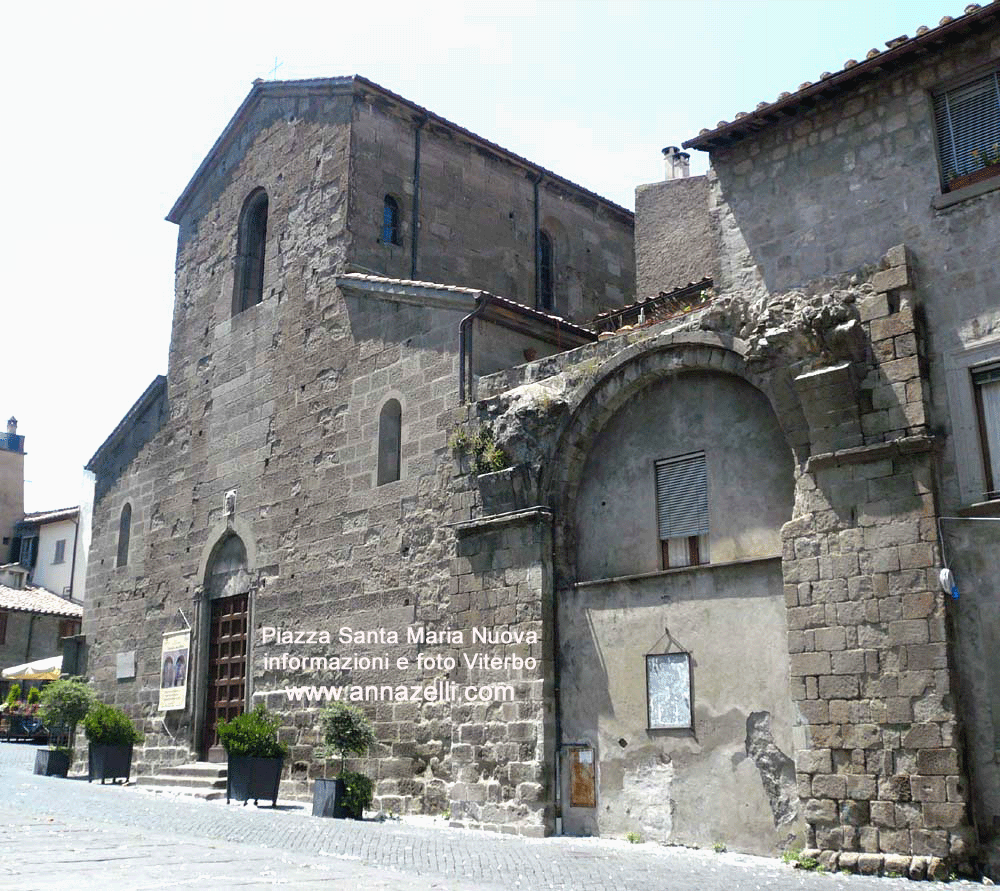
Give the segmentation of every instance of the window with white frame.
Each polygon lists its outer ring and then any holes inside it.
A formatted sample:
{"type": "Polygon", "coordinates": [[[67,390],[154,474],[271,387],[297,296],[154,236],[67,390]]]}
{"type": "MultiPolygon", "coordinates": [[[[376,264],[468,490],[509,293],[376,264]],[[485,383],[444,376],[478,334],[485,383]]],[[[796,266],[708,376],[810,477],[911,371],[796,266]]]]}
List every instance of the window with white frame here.
{"type": "Polygon", "coordinates": [[[707,470],[704,452],[697,452],[655,461],[655,477],[658,527],[663,569],[709,563],[708,538],[709,528],[707,470]]]}
{"type": "Polygon", "coordinates": [[[935,112],[938,148],[944,191],[949,191],[1000,175],[1000,71],[993,72],[955,88],[940,92],[935,97],[935,112]]]}
{"type": "Polygon", "coordinates": [[[972,379],[974,390],[984,470],[985,488],[984,496],[988,499],[1000,498],[1000,427],[1000,362],[995,362],[988,365],[972,368],[972,379]]]}

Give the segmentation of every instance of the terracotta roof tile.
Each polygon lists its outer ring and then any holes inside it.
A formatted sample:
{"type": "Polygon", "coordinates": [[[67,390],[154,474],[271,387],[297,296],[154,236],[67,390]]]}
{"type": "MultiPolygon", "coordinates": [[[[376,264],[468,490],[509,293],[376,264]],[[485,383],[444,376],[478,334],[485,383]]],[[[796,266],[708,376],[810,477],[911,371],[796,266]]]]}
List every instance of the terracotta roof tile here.
{"type": "Polygon", "coordinates": [[[81,604],[71,601],[41,587],[30,587],[23,589],[15,589],[0,584],[0,609],[77,618],[82,618],[83,608],[81,604]]]}

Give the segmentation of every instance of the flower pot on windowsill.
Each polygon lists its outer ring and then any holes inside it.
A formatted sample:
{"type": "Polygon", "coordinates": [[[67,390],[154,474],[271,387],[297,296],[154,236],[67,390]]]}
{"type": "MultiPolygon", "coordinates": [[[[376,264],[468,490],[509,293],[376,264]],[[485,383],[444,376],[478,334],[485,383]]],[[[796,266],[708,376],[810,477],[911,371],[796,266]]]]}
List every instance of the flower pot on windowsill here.
{"type": "Polygon", "coordinates": [[[71,758],[67,752],[50,749],[39,749],[36,754],[34,769],[34,775],[65,777],[67,776],[71,758]]]}
{"type": "Polygon", "coordinates": [[[233,798],[245,802],[252,798],[256,804],[262,799],[271,799],[275,807],[284,759],[283,757],[262,757],[230,754],[228,758],[227,777],[227,804],[233,798]]]}
{"type": "Polygon", "coordinates": [[[947,181],[946,192],[953,192],[963,187],[968,186],[995,177],[1000,176],[1000,164],[991,164],[969,173],[956,176],[947,181]]]}

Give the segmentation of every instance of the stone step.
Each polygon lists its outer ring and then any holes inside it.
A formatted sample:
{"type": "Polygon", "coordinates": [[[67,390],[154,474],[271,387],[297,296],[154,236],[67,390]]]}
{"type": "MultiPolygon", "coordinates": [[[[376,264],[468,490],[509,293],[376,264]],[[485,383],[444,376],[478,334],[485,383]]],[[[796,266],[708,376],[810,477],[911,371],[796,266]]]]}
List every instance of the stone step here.
{"type": "Polygon", "coordinates": [[[208,780],[210,779],[225,778],[227,774],[227,768],[225,764],[219,764],[204,762],[192,762],[192,763],[169,766],[160,769],[160,774],[166,776],[184,776],[208,780]]]}
{"type": "Polygon", "coordinates": [[[160,774],[156,775],[142,776],[136,778],[136,785],[156,785],[168,787],[179,787],[198,788],[210,790],[226,788],[226,778],[211,777],[211,778],[176,775],[160,774]]]}
{"type": "Polygon", "coordinates": [[[157,778],[146,777],[136,780],[136,785],[146,792],[179,796],[204,800],[213,800],[224,799],[226,795],[225,786],[220,789],[178,785],[162,785],[152,782],[157,778]]]}

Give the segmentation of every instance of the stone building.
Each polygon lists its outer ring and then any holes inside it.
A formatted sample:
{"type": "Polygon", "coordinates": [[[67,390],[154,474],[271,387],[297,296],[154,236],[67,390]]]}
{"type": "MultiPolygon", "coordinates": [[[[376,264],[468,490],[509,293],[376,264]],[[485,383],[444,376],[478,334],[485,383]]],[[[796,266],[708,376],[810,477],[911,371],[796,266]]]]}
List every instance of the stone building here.
{"type": "MultiPolygon", "coordinates": [[[[988,122],[998,120],[999,5],[993,4],[906,37],[692,139],[684,147],[710,152],[711,172],[638,188],[633,286],[624,214],[361,81],[257,86],[171,215],[181,227],[168,417],[126,461],[108,446],[93,467],[114,467],[97,506],[90,579],[97,603],[86,624],[96,684],[148,722],[147,763],[188,758],[211,738],[202,693],[184,714],[154,714],[159,633],[177,629],[181,610],[205,645],[217,600],[248,595],[249,673],[236,705],[261,697],[285,714],[293,780],[313,774],[314,713],[283,692],[302,678],[266,657],[311,651],[262,644],[318,623],[368,632],[351,652],[378,656],[377,630],[400,632],[399,654],[455,657],[406,675],[475,690],[509,683],[513,699],[371,704],[380,744],[369,760],[381,807],[415,811],[448,807],[455,823],[531,833],[639,834],[660,841],[768,851],[806,843],[831,867],[925,875],[997,856],[996,679],[995,483],[998,415],[997,196],[988,122]],[[393,170],[424,157],[433,133],[464,159],[441,174],[471,189],[479,163],[514,165],[511,247],[492,229],[477,253],[441,229],[440,256],[426,258],[425,177],[416,193],[376,171],[354,178],[355,144],[393,170]],[[540,225],[568,202],[603,230],[564,226],[573,247],[540,225]],[[136,651],[136,680],[114,682],[115,653],[136,651]],[[259,223],[278,201],[271,189],[287,189],[279,234],[259,223]],[[444,643],[410,642],[404,628],[440,631],[444,643]],[[125,524],[126,504],[134,543],[114,567],[125,524]],[[417,114],[408,135],[372,135],[417,114]],[[939,570],[948,566],[961,596],[943,591],[939,570]],[[404,224],[417,206],[417,250],[404,224]],[[593,264],[561,269],[559,256],[593,264]],[[538,227],[519,228],[526,209],[538,227]]],[[[399,670],[374,668],[339,676],[397,678],[399,670]]],[[[467,205],[465,199],[437,207],[443,218],[467,205]]],[[[203,648],[194,683],[213,663],[203,648]]]]}
{"type": "Polygon", "coordinates": [[[554,705],[550,748],[555,811],[567,832],[625,832],[698,845],[721,841],[751,850],[806,842],[829,867],[939,875],[953,863],[995,859],[998,818],[995,732],[996,524],[982,520],[995,514],[997,302],[999,156],[995,155],[1000,8],[994,4],[904,38],[717,127],[684,144],[711,153],[710,174],[638,188],[636,258],[640,303],[601,317],[602,342],[486,378],[466,423],[489,426],[508,455],[535,483],[526,497],[497,497],[498,481],[469,476],[459,586],[490,588],[489,536],[501,522],[529,529],[536,549],[517,551],[527,571],[541,571],[540,597],[553,607],[554,705]],[[943,590],[940,569],[953,570],[958,593],[943,590]]]}
{"type": "MultiPolygon", "coordinates": [[[[86,631],[90,674],[100,694],[141,719],[147,737],[136,767],[149,774],[168,764],[219,756],[215,724],[262,700],[283,715],[292,749],[283,794],[305,796],[323,764],[315,758],[317,706],[288,700],[288,685],[387,682],[412,688],[446,679],[427,635],[452,626],[454,530],[447,526],[457,465],[449,448],[449,412],[473,394],[479,376],[597,340],[581,323],[608,306],[620,306],[633,291],[632,213],[359,77],[256,84],[168,215],[179,227],[175,304],[168,373],[152,383],[87,465],[97,475],[86,631]],[[158,711],[162,634],[191,628],[188,694],[182,709],[158,711]],[[301,670],[304,657],[356,662],[361,669],[301,670]],[[337,637],[342,625],[362,635],[362,641],[337,637]]],[[[452,798],[478,800],[479,786],[463,789],[454,752],[466,743],[474,705],[452,699],[447,690],[438,698],[367,700],[380,742],[366,767],[378,781],[378,805],[396,811],[441,812],[452,798]]],[[[512,678],[517,692],[502,707],[505,787],[495,798],[511,825],[541,834],[547,827],[535,724],[545,713],[543,666],[512,678]]],[[[541,638],[543,608],[527,587],[521,602],[502,609],[502,628],[541,638]]],[[[477,462],[496,465],[499,454],[480,441],[477,462]]],[[[495,617],[483,615],[474,622],[492,631],[495,617]]]]}

